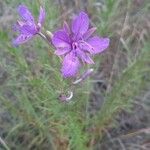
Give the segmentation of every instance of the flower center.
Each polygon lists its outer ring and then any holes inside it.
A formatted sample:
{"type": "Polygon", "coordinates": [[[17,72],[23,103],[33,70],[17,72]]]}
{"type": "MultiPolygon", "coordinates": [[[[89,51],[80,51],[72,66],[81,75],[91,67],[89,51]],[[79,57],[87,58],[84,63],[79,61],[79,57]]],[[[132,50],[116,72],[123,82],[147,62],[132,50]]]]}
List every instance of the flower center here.
{"type": "Polygon", "coordinates": [[[77,49],[79,45],[78,44],[77,42],[73,42],[72,44],[72,48],[73,50],[77,49]]]}

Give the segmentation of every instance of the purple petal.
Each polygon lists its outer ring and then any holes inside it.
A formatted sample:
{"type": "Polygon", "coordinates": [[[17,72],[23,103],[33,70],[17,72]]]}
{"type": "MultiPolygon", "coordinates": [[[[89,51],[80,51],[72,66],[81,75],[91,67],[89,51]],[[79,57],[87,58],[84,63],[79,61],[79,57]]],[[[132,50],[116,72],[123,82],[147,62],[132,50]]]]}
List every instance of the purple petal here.
{"type": "Polygon", "coordinates": [[[92,49],[91,53],[95,54],[103,52],[107,47],[108,49],[109,44],[109,40],[110,42],[109,38],[100,38],[97,36],[94,37],[89,39],[87,42],[89,44],[93,47],[93,51],[92,49]]]}
{"type": "Polygon", "coordinates": [[[33,24],[29,25],[28,23],[20,22],[21,21],[17,22],[13,27],[14,32],[15,31],[19,31],[21,35],[22,34],[33,34],[33,35],[37,33],[38,31],[35,25],[33,24]]]}
{"type": "Polygon", "coordinates": [[[95,27],[94,27],[90,29],[83,35],[83,39],[86,40],[95,32],[97,28],[95,27]]]}
{"type": "Polygon", "coordinates": [[[13,45],[16,46],[17,46],[26,42],[32,38],[34,36],[30,34],[31,35],[27,34],[21,34],[14,40],[13,41],[13,45]]]}
{"type": "Polygon", "coordinates": [[[45,20],[46,12],[45,14],[45,9],[42,8],[44,7],[40,7],[40,12],[38,22],[40,25],[43,25],[45,20]]]}
{"type": "Polygon", "coordinates": [[[58,48],[55,52],[55,54],[59,56],[62,55],[63,55],[69,52],[71,50],[67,48],[69,47],[65,48],[58,48]]]}
{"type": "Polygon", "coordinates": [[[54,34],[52,40],[52,42],[56,48],[66,48],[70,49],[70,39],[68,35],[65,31],[61,30],[59,31],[58,31],[55,33],[54,34]]]}
{"type": "Polygon", "coordinates": [[[88,52],[92,54],[94,53],[94,49],[93,46],[92,46],[88,43],[82,40],[80,42],[79,40],[79,45],[80,49],[86,52],[88,52]]]}
{"type": "Polygon", "coordinates": [[[26,24],[21,27],[20,28],[20,33],[26,34],[30,34],[35,35],[38,31],[35,25],[30,25],[26,24]]]}
{"type": "Polygon", "coordinates": [[[31,13],[25,5],[20,5],[18,8],[18,12],[24,21],[33,22],[34,22],[34,18],[31,13]]]}
{"type": "Polygon", "coordinates": [[[89,55],[90,54],[86,54],[82,56],[82,61],[84,61],[86,63],[90,64],[94,64],[94,62],[89,55]]]}
{"type": "Polygon", "coordinates": [[[79,69],[80,65],[79,59],[75,56],[73,52],[72,52],[68,54],[67,54],[64,59],[62,68],[61,69],[62,75],[65,77],[72,77],[76,76],[77,73],[79,69]]]}
{"type": "Polygon", "coordinates": [[[72,25],[72,31],[75,35],[80,37],[81,36],[86,33],[89,27],[89,19],[87,14],[83,12],[82,12],[73,20],[72,25]]]}
{"type": "Polygon", "coordinates": [[[83,51],[79,49],[76,49],[77,54],[80,59],[84,62],[90,64],[94,64],[94,62],[90,57],[88,53],[86,53],[83,51]]]}
{"type": "Polygon", "coordinates": [[[20,28],[27,23],[23,22],[24,21],[17,21],[17,23],[13,25],[13,29],[12,27],[13,31],[19,31],[20,33],[20,28]]]}

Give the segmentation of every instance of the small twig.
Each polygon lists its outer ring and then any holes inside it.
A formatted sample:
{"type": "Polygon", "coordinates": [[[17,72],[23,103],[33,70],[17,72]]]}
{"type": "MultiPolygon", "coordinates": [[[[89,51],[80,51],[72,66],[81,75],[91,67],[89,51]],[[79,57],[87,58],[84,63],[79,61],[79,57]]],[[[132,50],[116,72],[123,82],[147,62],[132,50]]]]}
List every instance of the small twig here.
{"type": "MultiPolygon", "coordinates": [[[[150,128],[143,128],[145,129],[141,129],[137,131],[130,133],[118,136],[117,137],[113,137],[111,140],[111,142],[118,141],[120,143],[118,140],[125,140],[132,137],[142,133],[150,134],[150,128]]],[[[106,141],[100,144],[101,145],[109,143],[109,141],[106,141]]],[[[102,130],[106,132],[106,130],[104,129],[102,130]]]]}
{"type": "Polygon", "coordinates": [[[0,136],[0,142],[6,150],[10,150],[10,149],[2,138],[0,136]]]}

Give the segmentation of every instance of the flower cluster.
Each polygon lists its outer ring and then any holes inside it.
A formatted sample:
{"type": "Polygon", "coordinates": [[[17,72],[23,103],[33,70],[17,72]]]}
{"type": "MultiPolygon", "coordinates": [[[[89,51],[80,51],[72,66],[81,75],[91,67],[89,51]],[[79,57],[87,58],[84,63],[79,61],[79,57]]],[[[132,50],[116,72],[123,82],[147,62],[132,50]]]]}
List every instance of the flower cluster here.
{"type": "MultiPolygon", "coordinates": [[[[61,71],[63,77],[75,77],[79,71],[80,67],[85,63],[90,64],[94,64],[94,62],[91,57],[92,56],[96,54],[98,54],[104,51],[109,45],[109,38],[104,38],[96,36],[92,36],[96,29],[95,27],[89,28],[90,24],[88,15],[84,12],[80,12],[79,15],[74,18],[72,22],[71,27],[65,22],[63,27],[59,30],[54,33],[51,39],[52,42],[49,41],[50,44],[51,42],[56,49],[55,54],[62,57],[63,59],[61,71]]],[[[40,8],[40,12],[38,20],[38,22],[35,22],[34,18],[31,13],[26,6],[22,5],[18,6],[18,11],[22,19],[18,21],[17,22],[14,27],[14,31],[19,31],[19,35],[14,41],[13,39],[13,44],[16,45],[22,44],[26,42],[30,39],[35,35],[40,33],[41,32],[41,28],[44,22],[45,18],[45,11],[41,6],[40,8]]],[[[43,35],[43,37],[45,37],[46,38],[47,37],[43,35]]],[[[48,37],[47,40],[49,40],[48,37]]]]}

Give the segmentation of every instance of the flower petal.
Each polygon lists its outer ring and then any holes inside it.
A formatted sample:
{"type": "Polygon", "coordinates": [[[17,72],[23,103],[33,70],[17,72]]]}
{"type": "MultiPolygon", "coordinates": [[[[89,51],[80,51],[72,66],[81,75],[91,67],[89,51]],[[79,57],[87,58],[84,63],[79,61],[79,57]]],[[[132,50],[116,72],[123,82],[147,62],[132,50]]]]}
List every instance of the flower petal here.
{"type": "Polygon", "coordinates": [[[26,42],[29,40],[34,36],[30,34],[21,34],[14,40],[13,41],[13,45],[16,46],[17,46],[26,42]]]}
{"type": "Polygon", "coordinates": [[[38,31],[35,25],[33,24],[29,25],[28,23],[21,22],[19,21],[13,26],[13,30],[15,31],[19,31],[21,35],[22,34],[36,34],[38,31]]]}
{"type": "Polygon", "coordinates": [[[15,32],[18,31],[20,32],[20,28],[27,23],[23,22],[24,21],[17,21],[13,26],[12,28],[14,32],[15,30],[15,32]]]}
{"type": "Polygon", "coordinates": [[[26,34],[32,34],[33,35],[37,33],[38,31],[35,25],[34,24],[32,25],[24,24],[26,25],[21,26],[19,31],[21,32],[19,33],[26,34]]]}
{"type": "Polygon", "coordinates": [[[45,20],[45,15],[46,17],[45,9],[42,7],[40,7],[40,12],[38,22],[40,25],[44,25],[43,24],[45,20]]]}
{"type": "Polygon", "coordinates": [[[94,27],[90,29],[83,35],[83,39],[86,40],[95,32],[97,28],[95,27],[94,27]]]}
{"type": "Polygon", "coordinates": [[[103,52],[109,45],[109,40],[110,42],[109,38],[99,38],[98,36],[94,36],[96,37],[91,38],[86,42],[93,47],[93,51],[92,49],[91,53],[95,54],[103,52]]]}
{"type": "Polygon", "coordinates": [[[82,40],[78,42],[79,44],[80,49],[86,52],[88,52],[92,54],[94,53],[94,49],[93,46],[92,46],[88,43],[83,40],[82,40]]]}
{"type": "Polygon", "coordinates": [[[94,64],[94,61],[90,58],[89,54],[79,49],[76,49],[77,54],[80,59],[84,62],[90,64],[94,64]]]}
{"type": "Polygon", "coordinates": [[[72,31],[75,35],[80,37],[81,36],[86,33],[89,27],[89,18],[87,14],[83,12],[82,12],[73,20],[72,25],[72,31]]]}
{"type": "Polygon", "coordinates": [[[69,47],[65,48],[58,48],[55,52],[55,54],[59,56],[62,55],[63,55],[69,52],[71,50],[67,48],[69,47]]]}
{"type": "Polygon", "coordinates": [[[24,21],[34,22],[34,16],[33,18],[32,14],[25,5],[19,5],[18,10],[18,12],[24,21]]]}
{"type": "Polygon", "coordinates": [[[75,56],[73,52],[72,52],[68,54],[67,54],[64,59],[62,68],[61,69],[62,75],[65,77],[72,77],[76,76],[77,73],[79,69],[80,65],[79,59],[75,56]]]}
{"type": "Polygon", "coordinates": [[[70,40],[69,36],[65,31],[61,30],[60,30],[56,32],[55,32],[53,36],[52,41],[53,45],[57,48],[66,48],[66,47],[70,49],[70,40]]]}
{"type": "Polygon", "coordinates": [[[84,61],[86,63],[90,64],[94,64],[94,62],[89,55],[90,54],[84,54],[86,55],[82,55],[82,61],[84,61]]]}

